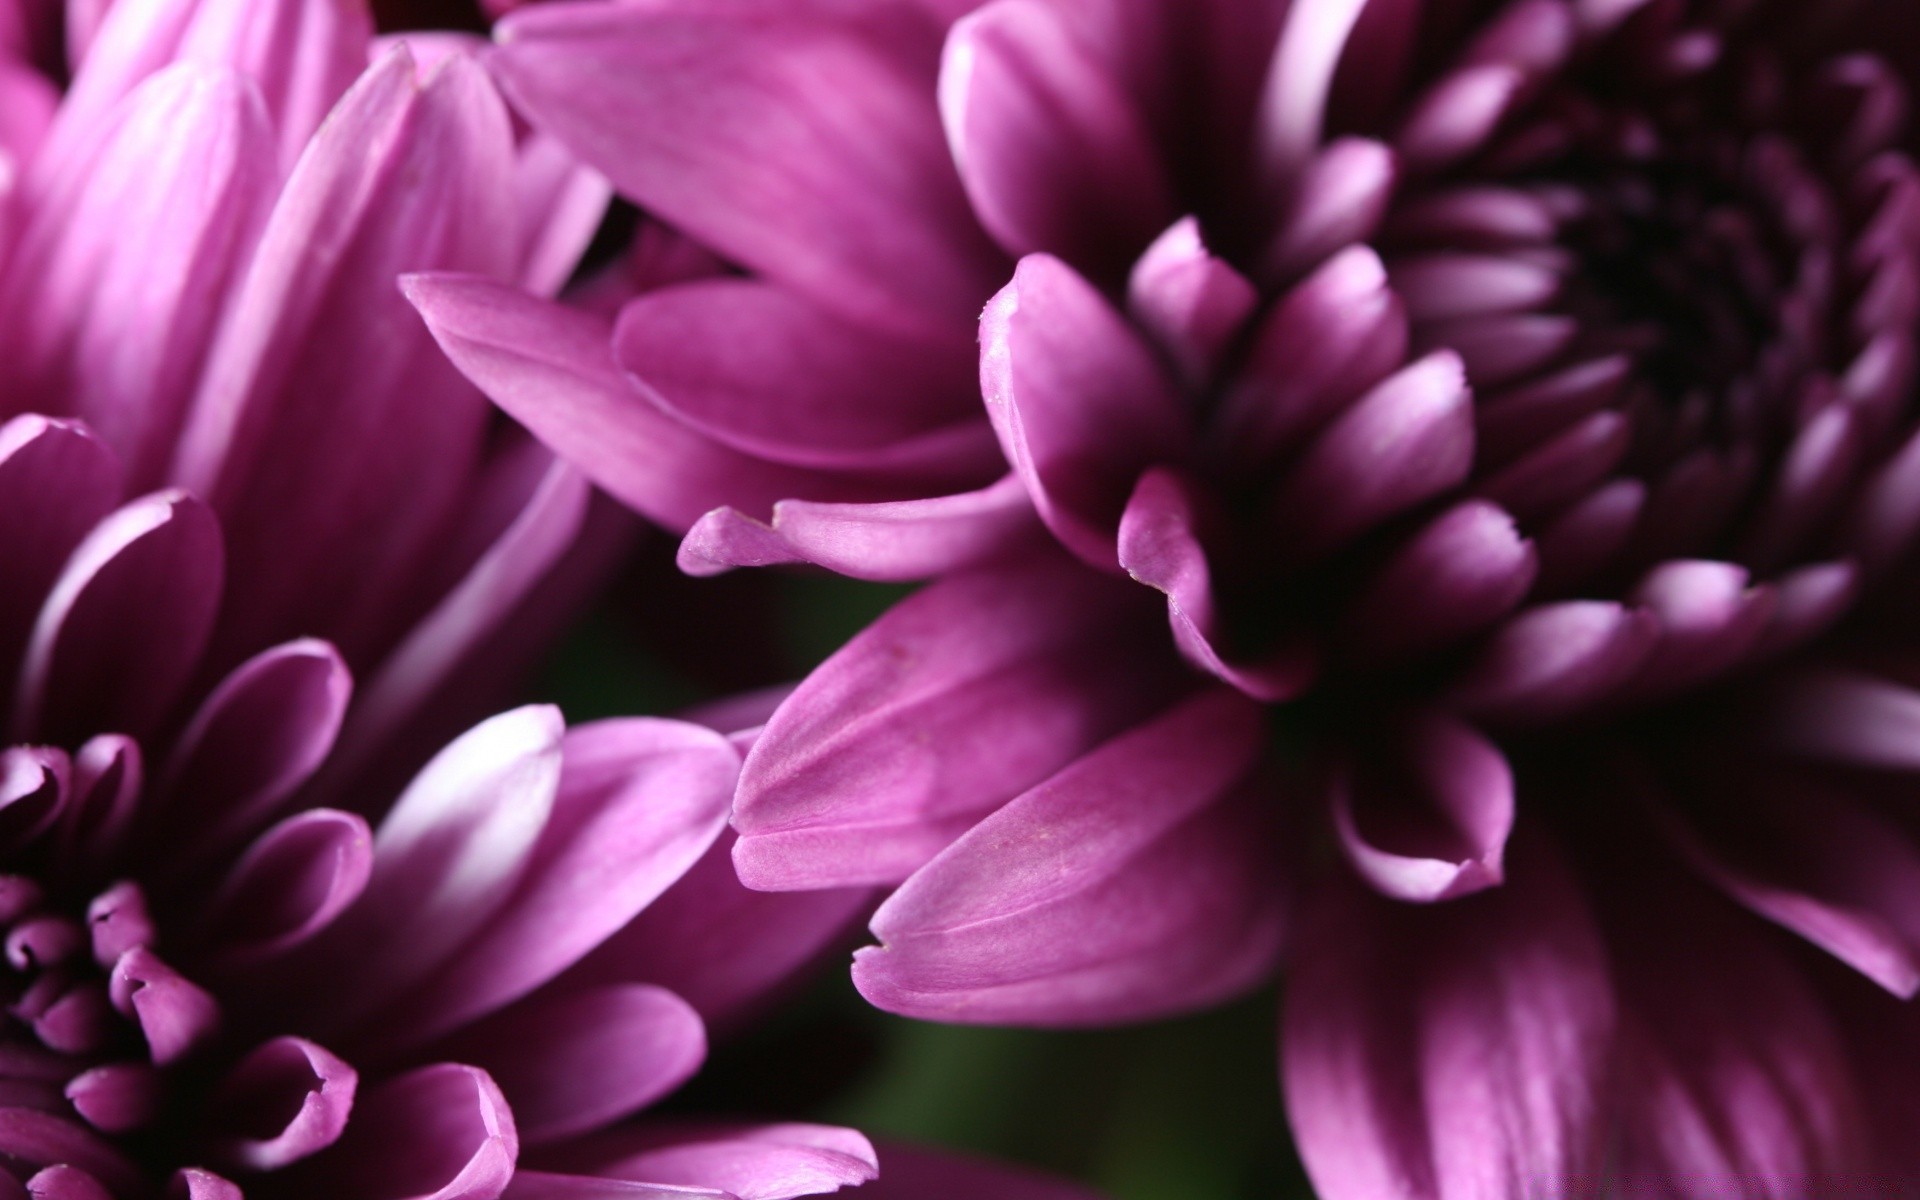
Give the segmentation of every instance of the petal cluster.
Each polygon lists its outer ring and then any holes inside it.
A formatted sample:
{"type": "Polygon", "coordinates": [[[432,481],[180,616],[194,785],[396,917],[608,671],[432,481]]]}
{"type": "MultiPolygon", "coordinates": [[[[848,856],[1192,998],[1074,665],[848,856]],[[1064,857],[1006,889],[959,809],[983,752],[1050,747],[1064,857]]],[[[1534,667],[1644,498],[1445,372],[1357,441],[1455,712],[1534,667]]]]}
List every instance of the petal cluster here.
{"type": "Polygon", "coordinates": [[[949,1020],[1079,1025],[1154,1016],[1218,1000],[1288,964],[1282,1076],[1309,1171],[1327,1196],[1822,1195],[1920,1180],[1902,1118],[1867,1116],[1910,1067],[1914,873],[1912,597],[1920,210],[1888,15],[1871,4],[1415,0],[1098,4],[997,0],[984,4],[546,4],[506,18],[487,63],[512,102],[649,214],[718,256],[704,275],[571,312],[473,276],[423,275],[410,294],[457,365],[561,454],[644,514],[685,532],[685,568],[809,562],[872,580],[936,578],[831,657],[774,714],[741,773],[736,862],[756,888],[896,885],[854,973],[882,1007],[949,1020]]]}

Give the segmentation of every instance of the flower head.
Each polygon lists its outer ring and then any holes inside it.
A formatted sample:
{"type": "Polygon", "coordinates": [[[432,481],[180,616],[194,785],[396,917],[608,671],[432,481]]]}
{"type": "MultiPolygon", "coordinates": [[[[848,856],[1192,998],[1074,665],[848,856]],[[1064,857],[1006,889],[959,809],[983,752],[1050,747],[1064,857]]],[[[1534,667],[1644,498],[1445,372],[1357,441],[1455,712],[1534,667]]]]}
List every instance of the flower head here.
{"type": "Polygon", "coordinates": [[[1328,1196],[1821,1194],[1914,1184],[1912,1103],[1885,1100],[1912,1065],[1912,1018],[1887,996],[1915,992],[1911,620],[1920,198],[1883,6],[1581,0],[1078,4],[1001,0],[986,4],[553,5],[510,17],[491,62],[512,98],[638,202],[748,271],[640,296],[606,328],[469,280],[425,281],[414,295],[463,370],[631,504],[669,522],[710,501],[681,550],[689,567],[806,560],[876,579],[949,573],[854,639],[777,711],[743,771],[736,862],[755,887],[896,883],[855,979],[883,1007],[940,1019],[1065,1024],[1141,1018],[1216,1000],[1290,962],[1282,1070],[1309,1171],[1328,1196]],[[667,465],[634,448],[657,426],[694,449],[667,465]]]}

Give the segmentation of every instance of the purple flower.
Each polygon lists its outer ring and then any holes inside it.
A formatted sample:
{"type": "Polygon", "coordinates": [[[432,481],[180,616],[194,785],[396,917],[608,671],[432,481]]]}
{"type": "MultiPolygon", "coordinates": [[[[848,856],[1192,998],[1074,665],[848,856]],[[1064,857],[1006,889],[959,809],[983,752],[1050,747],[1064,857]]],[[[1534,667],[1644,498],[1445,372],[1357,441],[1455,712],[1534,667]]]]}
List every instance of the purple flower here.
{"type": "Polygon", "coordinates": [[[948,1020],[1074,1025],[1149,1017],[1219,1000],[1288,965],[1281,1071],[1308,1170],[1329,1197],[1898,1195],[1920,1188],[1919,1028],[1899,1001],[1920,987],[1920,831],[1911,814],[1920,693],[1912,618],[1920,445],[1913,400],[1920,287],[1920,179],[1903,146],[1906,88],[1876,50],[1911,51],[1894,5],[1688,0],[1297,0],[1293,3],[759,3],[542,6],[507,19],[490,63],[512,99],[644,208],[745,270],[634,298],[611,325],[472,278],[417,279],[412,295],[461,368],[565,455],[648,516],[687,528],[687,567],[809,561],[872,579],[944,574],[829,659],[774,715],[742,772],[736,864],[756,888],[897,884],[854,975],[883,1008],[948,1020]]]}

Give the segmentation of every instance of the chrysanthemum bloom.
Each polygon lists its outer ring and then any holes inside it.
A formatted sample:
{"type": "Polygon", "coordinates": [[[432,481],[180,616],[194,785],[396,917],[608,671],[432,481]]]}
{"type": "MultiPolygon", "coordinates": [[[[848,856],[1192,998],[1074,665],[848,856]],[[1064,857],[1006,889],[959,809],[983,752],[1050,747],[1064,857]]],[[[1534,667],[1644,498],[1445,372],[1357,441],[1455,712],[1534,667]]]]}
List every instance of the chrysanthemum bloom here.
{"type": "Polygon", "coordinates": [[[1920,764],[1911,546],[1920,530],[1920,445],[1912,396],[1920,277],[1920,188],[1900,142],[1907,92],[1880,57],[1899,7],[1728,0],[1299,0],[1283,3],[561,4],[510,17],[491,63],[513,99],[635,200],[748,272],[640,297],[610,330],[470,279],[414,285],[445,346],[502,403],[644,512],[679,522],[718,495],[682,549],[690,567],[805,559],[878,579],[965,567],[900,605],[819,670],[775,715],[743,771],[736,860],[751,885],[778,888],[897,882],[855,976],[879,1005],[936,1019],[1065,1024],[1135,1019],[1206,1003],[1261,979],[1286,947],[1283,1078],[1308,1169],[1327,1196],[1898,1196],[1920,1188],[1920,1029],[1898,1001],[1920,986],[1920,856],[1909,771],[1920,764]],[[1032,511],[1054,548],[1022,550],[1032,511]],[[653,430],[676,439],[671,462],[647,455],[653,430]]]}

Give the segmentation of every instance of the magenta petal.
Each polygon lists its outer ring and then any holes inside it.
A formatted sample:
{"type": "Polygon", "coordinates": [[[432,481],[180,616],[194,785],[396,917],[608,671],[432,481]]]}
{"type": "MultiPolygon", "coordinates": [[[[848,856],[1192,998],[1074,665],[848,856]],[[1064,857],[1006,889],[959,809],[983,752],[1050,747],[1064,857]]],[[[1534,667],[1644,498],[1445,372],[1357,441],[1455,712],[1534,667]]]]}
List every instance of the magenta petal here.
{"type": "Polygon", "coordinates": [[[1371,238],[1395,198],[1394,189],[1400,171],[1393,151],[1378,142],[1352,137],[1336,139],[1319,152],[1304,173],[1269,246],[1262,252],[1262,278],[1289,281],[1332,255],[1371,238]]]}
{"type": "Polygon", "coordinates": [[[36,1173],[26,1181],[26,1193],[35,1200],[115,1200],[113,1193],[101,1182],[82,1169],[64,1164],[56,1164],[36,1173]]]}
{"type": "Polygon", "coordinates": [[[110,512],[122,492],[121,468],[110,448],[81,425],[35,415],[16,417],[0,427],[0,559],[8,563],[9,586],[0,595],[0,678],[11,677],[19,664],[13,658],[24,641],[47,590],[53,585],[69,555],[96,522],[110,512]]]}
{"type": "Polygon", "coordinates": [[[878,910],[871,925],[883,945],[857,953],[853,979],[868,1000],[887,1011],[952,1022],[1060,1026],[1102,1024],[1168,1015],[1215,1003],[1262,980],[1278,956],[1288,892],[1281,850],[1272,834],[1272,797],[1246,783],[1263,747],[1259,706],[1226,689],[1215,688],[1112,740],[989,816],[906,881],[878,910]]]}
{"type": "Polygon", "coordinates": [[[282,1036],[261,1045],[239,1062],[224,1079],[213,1103],[242,1128],[259,1124],[266,1113],[275,1127],[223,1139],[220,1155],[235,1166],[253,1170],[276,1170],[335,1144],[346,1127],[358,1084],[358,1072],[323,1048],[303,1039],[282,1036]],[[282,1125],[276,1118],[291,1112],[282,1125]]]}
{"type": "Polygon", "coordinates": [[[1263,662],[1248,664],[1228,663],[1214,644],[1219,635],[1206,552],[1197,537],[1198,505],[1189,483],[1168,469],[1156,467],[1142,476],[1122,516],[1118,533],[1118,561],[1131,577],[1165,593],[1175,643],[1190,662],[1255,699],[1271,702],[1293,698],[1310,684],[1318,666],[1311,649],[1287,645],[1263,662]]]}
{"type": "Polygon", "coordinates": [[[535,295],[552,296],[560,290],[580,262],[606,212],[612,194],[604,177],[579,163],[558,141],[536,132],[521,139],[517,149],[514,179],[517,197],[514,209],[522,218],[522,248],[516,280],[535,295]]]}
{"type": "Polygon", "coordinates": [[[1386,271],[1374,250],[1360,245],[1341,252],[1288,292],[1262,321],[1254,337],[1248,362],[1222,398],[1213,439],[1243,467],[1261,468],[1363,392],[1381,382],[1404,362],[1410,336],[1399,298],[1388,288],[1386,271]]]}
{"type": "Polygon", "coordinates": [[[326,957],[335,962],[321,1014],[334,1028],[350,1024],[406,988],[429,978],[506,904],[527,868],[554,806],[562,768],[562,719],[555,708],[531,705],[487,720],[449,744],[416,776],[375,832],[373,871],[365,892],[323,940],[326,957]]]}
{"type": "Polygon", "coordinates": [[[148,76],[177,61],[213,68],[232,68],[255,83],[278,138],[277,168],[282,171],[293,162],[333,105],[363,67],[372,30],[371,16],[364,6],[329,0],[298,0],[262,5],[240,0],[127,0],[113,4],[89,45],[64,104],[62,127],[78,130],[92,124],[148,76]]]}
{"type": "Polygon", "coordinates": [[[981,322],[980,387],[1001,446],[1030,491],[1042,519],[1070,550],[1093,566],[1115,570],[1114,532],[1128,495],[1142,470],[1154,463],[1178,459],[1188,438],[1179,396],[1139,336],[1085,279],[1057,258],[1033,254],[1021,261],[1012,282],[991,300],[981,322]]]}
{"type": "Polygon", "coordinates": [[[199,1168],[182,1168],[171,1177],[166,1194],[168,1200],[243,1200],[244,1193],[238,1185],[215,1173],[199,1168]]]}
{"type": "Polygon", "coordinates": [[[1671,560],[1652,570],[1635,590],[1632,599],[1660,622],[1660,642],[1633,680],[1632,691],[1642,694],[1676,690],[1709,679],[1744,661],[1770,626],[1775,610],[1773,588],[1766,585],[1750,586],[1747,570],[1735,564],[1700,560],[1671,560]]]}
{"type": "Polygon", "coordinates": [[[359,695],[338,749],[327,765],[333,779],[350,775],[423,709],[462,667],[470,664],[542,583],[551,585],[556,569],[576,546],[589,512],[590,486],[566,464],[549,460],[537,484],[509,523],[438,602],[384,658],[359,695]]]}
{"type": "Polygon", "coordinates": [[[1458,357],[1441,351],[1400,370],[1362,396],[1313,440],[1297,463],[1283,474],[1270,502],[1272,514],[1298,554],[1313,555],[1334,548],[1377,524],[1462,482],[1471,468],[1474,441],[1470,395],[1458,357]]]}
{"type": "Polygon", "coordinates": [[[990,440],[979,424],[970,383],[973,345],[960,337],[914,341],[845,320],[807,298],[763,281],[725,278],[693,281],[643,294],[623,307],[613,335],[614,357],[637,383],[642,396],[697,431],[743,453],[798,467],[898,471],[959,478],[994,466],[990,440]],[[737,336],[746,327],[755,331],[751,339],[737,336]]]}
{"type": "Polygon", "coordinates": [[[123,456],[132,488],[156,487],[225,302],[278,186],[271,129],[252,84],[230,72],[182,66],[165,71],[134,91],[113,113],[97,144],[49,182],[34,206],[0,288],[0,350],[9,359],[11,405],[77,416],[123,456]],[[151,248],[137,257],[123,253],[129,243],[151,248]]]}
{"type": "Polygon", "coordinates": [[[73,798],[63,811],[58,837],[61,853],[95,868],[118,853],[135,820],[145,780],[145,770],[138,742],[114,733],[89,739],[73,757],[73,798]]]}
{"type": "Polygon", "coordinates": [[[941,115],[963,185],[981,222],[1013,256],[1046,251],[1094,271],[1104,264],[1129,261],[1175,214],[1173,194],[1151,134],[1110,47],[1095,46],[1085,20],[1071,21],[1065,8],[1024,0],[996,0],[955,23],[947,37],[938,86],[941,115]]]}
{"type": "Polygon", "coordinates": [[[706,1056],[706,1038],[700,1017],[687,1003],[663,988],[628,983],[557,994],[544,992],[475,1025],[442,1047],[444,1053],[480,1063],[488,1070],[512,1105],[521,1138],[528,1144],[540,1144],[605,1127],[673,1091],[694,1074],[706,1056]]]}
{"type": "Polygon", "coordinates": [[[1326,1200],[1457,1200],[1581,1195],[1600,1165],[1597,1141],[1614,1018],[1604,948],[1564,868],[1534,847],[1533,859],[1520,855],[1505,887],[1454,904],[1416,909],[1348,888],[1326,896],[1293,955],[1283,1017],[1281,1066],[1289,1114],[1310,1178],[1326,1200]]]}
{"type": "Polygon", "coordinates": [[[1405,541],[1368,582],[1345,618],[1345,637],[1356,657],[1369,664],[1409,657],[1446,647],[1460,638],[1488,626],[1513,609],[1528,594],[1537,573],[1537,558],[1532,544],[1519,533],[1511,516],[1490,503],[1470,499],[1446,511],[1405,541]]]}
{"type": "Polygon", "coordinates": [[[1867,1117],[1829,1009],[1809,987],[1804,973],[1737,911],[1699,886],[1640,873],[1605,923],[1620,953],[1621,1045],[1617,1060],[1622,1111],[1613,1185],[1622,1196],[1736,1197],[1872,1196],[1863,1155],[1867,1117]]]}
{"type": "Polygon", "coordinates": [[[412,603],[415,564],[430,552],[477,465],[489,408],[435,348],[394,284],[398,274],[431,268],[510,274],[516,233],[511,210],[512,132],[504,105],[470,59],[450,57],[420,83],[404,50],[395,50],[367,71],[321,128],[286,183],[209,359],[174,458],[171,475],[213,504],[228,530],[234,596],[219,642],[233,656],[293,634],[325,636],[355,662],[392,608],[412,603]]]}
{"type": "Polygon", "coordinates": [[[198,709],[179,740],[164,780],[169,811],[194,829],[195,849],[211,849],[225,838],[251,831],[314,772],[332,748],[352,692],[352,680],[335,650],[324,642],[305,640],[265,650],[229,674],[198,709]]]}
{"type": "Polygon", "coordinates": [[[1899,824],[1849,795],[1842,784],[1779,770],[1745,788],[1734,803],[1722,802],[1720,812],[1701,814],[1710,824],[1687,826],[1670,819],[1669,830],[1700,871],[1740,904],[1795,932],[1899,996],[1909,999],[1920,990],[1920,845],[1899,824]]]}
{"type": "Polygon", "coordinates": [[[1430,715],[1409,724],[1385,754],[1350,754],[1332,785],[1333,824],[1350,864],[1373,888],[1394,899],[1418,902],[1450,900],[1498,885],[1503,879],[1503,855],[1514,821],[1515,795],[1511,768],[1498,747],[1467,725],[1445,716],[1430,715]]]}
{"type": "Polygon", "coordinates": [[[898,882],[986,813],[1058,769],[1164,700],[1175,667],[1148,593],[1122,581],[1112,581],[1050,554],[1029,564],[953,575],[903,601],[818,668],[776,711],[743,768],[733,823],[741,836],[734,856],[747,885],[768,890],[898,882]]]}
{"type": "Polygon", "coordinates": [[[170,1066],[205,1045],[218,1031],[221,1017],[216,999],[143,947],[136,947],[124,953],[114,965],[109,986],[114,1005],[122,1014],[134,1018],[147,1042],[151,1060],[158,1066],[170,1066]]]}
{"type": "Polygon", "coordinates": [[[564,1174],[517,1168],[501,1200],[694,1200],[699,1197],[711,1200],[737,1200],[726,1193],[715,1189],[646,1184],[591,1175],[564,1174]]]}
{"type": "Polygon", "coordinates": [[[696,1008],[709,1028],[723,1033],[778,999],[781,990],[843,941],[876,900],[870,889],[854,888],[781,893],[753,892],[742,885],[732,863],[733,836],[729,831],[659,898],[552,985],[569,988],[637,980],[664,986],[696,1008]]]}
{"type": "Polygon", "coordinates": [[[946,1151],[889,1143],[881,1146],[881,1177],[859,1190],[859,1200],[978,1200],[989,1196],[997,1200],[1102,1200],[1099,1192],[1019,1167],[957,1155],[946,1151]]]}
{"type": "Polygon", "coordinates": [[[1186,216],[1163,232],[1134,264],[1127,283],[1127,310],[1130,316],[1152,334],[1179,369],[1187,386],[1203,386],[1210,381],[1221,354],[1256,308],[1259,298],[1253,284],[1226,262],[1210,253],[1204,244],[1198,222],[1186,216]]]}
{"type": "Polygon", "coordinates": [[[1552,719],[1592,706],[1613,694],[1643,664],[1658,640],[1658,622],[1652,615],[1607,602],[1570,601],[1525,609],[1496,630],[1458,683],[1454,701],[1468,712],[1525,725],[1552,719]]]}
{"type": "Polygon", "coordinates": [[[141,1194],[145,1184],[141,1169],[121,1154],[112,1144],[85,1127],[69,1119],[33,1109],[0,1106],[0,1151],[13,1163],[28,1167],[62,1165],[74,1168],[110,1185],[109,1195],[141,1194]]]}
{"type": "Polygon", "coordinates": [[[664,719],[634,718],[591,723],[568,731],[561,743],[562,766],[551,814],[527,857],[517,888],[498,902],[498,915],[470,935],[454,955],[438,965],[423,987],[381,1018],[371,1035],[384,1045],[418,1040],[442,1032],[527,994],[582,957],[631,920],[694,865],[724,828],[739,769],[739,756],[725,736],[704,727],[664,719]]]}
{"type": "Polygon", "coordinates": [[[361,895],[372,872],[373,838],[363,817],[327,809],[312,809],[299,812],[262,834],[230,870],[204,917],[209,942],[220,966],[250,968],[301,945],[324,930],[361,895]]]}
{"type": "Polygon", "coordinates": [[[1259,104],[1259,122],[1255,142],[1262,178],[1273,194],[1287,195],[1320,141],[1336,70],[1368,0],[1319,0],[1315,3],[1290,5],[1270,61],[1259,104]]]}
{"type": "Polygon", "coordinates": [[[790,285],[862,323],[937,331],[971,319],[991,285],[999,259],[969,213],[941,136],[933,93],[938,27],[904,6],[859,11],[763,2],[720,10],[704,4],[676,2],[638,7],[533,7],[500,24],[491,66],[523,112],[610,178],[621,194],[729,258],[790,285]]]}
{"type": "Polygon", "coordinates": [[[360,1095],[346,1134],[325,1161],[326,1194],[361,1197],[367,1200],[494,1200],[508,1187],[519,1152],[519,1139],[511,1110],[496,1084],[484,1071],[468,1066],[440,1062],[383,1082],[360,1095]]]}
{"type": "Polygon", "coordinates": [[[74,791],[71,764],[66,754],[56,748],[32,746],[10,746],[0,750],[0,847],[13,853],[30,843],[61,815],[74,791]]]}
{"type": "Polygon", "coordinates": [[[925,499],[861,504],[782,500],[774,505],[771,523],[759,522],[733,508],[717,508],[695,523],[680,546],[677,561],[682,570],[696,576],[712,575],[736,567],[808,562],[854,578],[884,581],[916,580],[972,566],[1029,540],[1038,529],[1026,489],[1018,476],[1010,474],[981,490],[925,499]]]}
{"type": "Polygon", "coordinates": [[[1920,766],[1920,691],[1885,679],[1855,671],[1829,667],[1812,669],[1786,678],[1763,698],[1762,736],[1792,753],[1840,765],[1908,771],[1920,766]]]}
{"type": "Polygon", "coordinates": [[[164,492],[133,501],[102,520],[74,552],[43,605],[29,641],[16,695],[16,737],[61,739],[103,729],[139,736],[163,715],[197,663],[220,603],[224,567],[220,528],[206,507],[181,492],[164,492]]]}
{"type": "Polygon", "coordinates": [[[814,473],[757,460],[701,435],[652,405],[615,364],[611,350],[612,324],[599,317],[546,303],[499,282],[476,276],[431,274],[407,277],[403,287],[448,356],[487,395],[595,482],[648,517],[674,529],[684,529],[717,504],[730,503],[758,512],[784,496],[820,493],[814,473]]]}
{"type": "Polygon", "coordinates": [[[544,1154],[543,1159],[619,1179],[722,1191],[741,1200],[780,1200],[829,1192],[867,1182],[877,1175],[875,1151],[865,1137],[851,1129],[798,1123],[755,1126],[660,1126],[634,1131],[617,1131],[544,1154]]]}

